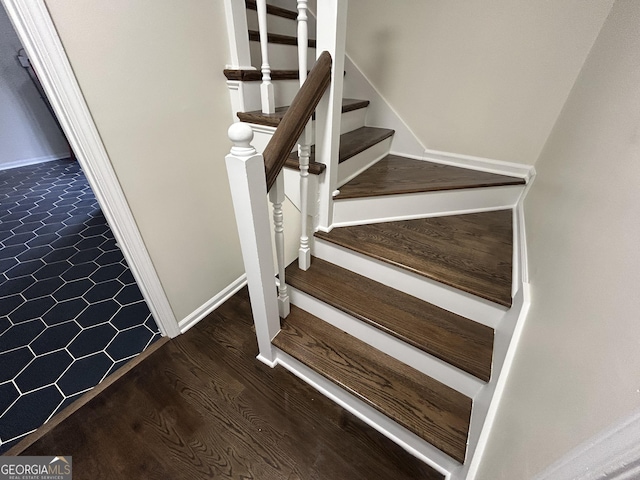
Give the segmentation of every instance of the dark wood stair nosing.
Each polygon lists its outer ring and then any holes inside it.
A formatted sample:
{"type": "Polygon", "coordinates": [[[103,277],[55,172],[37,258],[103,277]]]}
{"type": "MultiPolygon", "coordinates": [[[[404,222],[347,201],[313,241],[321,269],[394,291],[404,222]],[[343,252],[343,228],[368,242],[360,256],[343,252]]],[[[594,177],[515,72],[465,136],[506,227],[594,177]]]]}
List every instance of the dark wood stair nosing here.
{"type": "Polygon", "coordinates": [[[282,323],[282,328],[273,341],[273,345],[329,380],[459,462],[463,463],[465,459],[472,405],[472,399],[453,389],[387,355],[310,314],[292,305],[291,313],[282,323]],[[302,322],[303,328],[298,328],[292,324],[302,322]]]}
{"type": "MultiPolygon", "coordinates": [[[[267,14],[289,19],[293,20],[297,20],[298,14],[297,12],[281,7],[273,5],[267,4],[267,14]]],[[[245,0],[246,8],[257,11],[257,4],[255,0],[245,0]]]]}
{"type": "Polygon", "coordinates": [[[392,288],[327,261],[312,256],[311,268],[306,271],[300,270],[295,262],[287,267],[286,276],[288,285],[381,331],[485,382],[489,381],[491,376],[494,333],[493,329],[392,288]],[[367,304],[364,299],[371,294],[373,298],[367,304]]]}
{"type": "MultiPolygon", "coordinates": [[[[284,45],[297,46],[298,42],[297,37],[288,35],[279,34],[271,33],[267,34],[268,43],[279,44],[284,45]]],[[[248,30],[249,40],[251,41],[260,42],[260,34],[258,30],[248,30]]],[[[308,48],[316,48],[316,39],[308,39],[308,48]]]]}
{"type": "MultiPolygon", "coordinates": [[[[262,82],[262,74],[260,70],[254,69],[224,69],[223,72],[227,80],[249,82],[262,82]]],[[[273,81],[280,80],[299,80],[299,70],[291,70],[275,69],[271,71],[271,78],[273,81]]]]}

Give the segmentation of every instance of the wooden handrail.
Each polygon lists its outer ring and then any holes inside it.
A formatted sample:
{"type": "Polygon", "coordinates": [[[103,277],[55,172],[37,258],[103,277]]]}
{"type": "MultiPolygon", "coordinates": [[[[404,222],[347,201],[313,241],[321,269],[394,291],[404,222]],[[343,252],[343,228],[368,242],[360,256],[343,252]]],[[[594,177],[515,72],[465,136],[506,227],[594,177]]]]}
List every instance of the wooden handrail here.
{"type": "Polygon", "coordinates": [[[288,157],[303,131],[325,91],[330,84],[332,61],[331,55],[325,51],[319,57],[303,85],[296,95],[263,153],[265,165],[267,191],[270,190],[283,167],[288,157]]]}

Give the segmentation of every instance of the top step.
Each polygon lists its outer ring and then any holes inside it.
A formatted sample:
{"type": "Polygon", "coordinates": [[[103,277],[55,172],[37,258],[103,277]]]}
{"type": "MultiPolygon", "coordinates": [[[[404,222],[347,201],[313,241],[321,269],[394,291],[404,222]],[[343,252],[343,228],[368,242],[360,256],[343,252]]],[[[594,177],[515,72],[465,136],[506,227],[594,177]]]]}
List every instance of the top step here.
{"type": "Polygon", "coordinates": [[[352,180],[340,187],[340,191],[335,200],[399,194],[416,193],[473,188],[492,187],[514,185],[522,185],[526,183],[524,179],[462,168],[425,161],[412,159],[390,154],[352,180]]]}
{"type": "MultiPolygon", "coordinates": [[[[275,108],[275,113],[271,114],[265,113],[259,110],[248,112],[238,112],[237,115],[239,119],[243,122],[268,126],[276,127],[278,126],[289,107],[287,106],[275,108]]],[[[342,113],[348,112],[368,107],[370,102],[367,100],[362,100],[346,98],[342,100],[342,113]]]]}

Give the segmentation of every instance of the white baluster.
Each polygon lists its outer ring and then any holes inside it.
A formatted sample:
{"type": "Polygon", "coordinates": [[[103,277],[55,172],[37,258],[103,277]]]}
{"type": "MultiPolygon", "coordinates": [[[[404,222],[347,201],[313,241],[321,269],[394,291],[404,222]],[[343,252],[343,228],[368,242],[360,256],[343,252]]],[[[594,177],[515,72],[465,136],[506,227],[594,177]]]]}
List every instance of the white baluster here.
{"type": "Polygon", "coordinates": [[[274,367],[275,357],[271,341],[280,330],[278,306],[274,289],[275,270],[273,264],[273,256],[263,156],[252,147],[253,131],[249,125],[242,123],[235,123],[229,129],[228,134],[234,145],[226,158],[227,171],[229,179],[249,291],[259,349],[258,359],[274,367]]]}
{"type": "Polygon", "coordinates": [[[286,283],[285,274],[284,227],[284,219],[282,206],[285,199],[284,186],[284,175],[281,171],[276,180],[269,193],[269,198],[273,205],[273,217],[275,236],[276,257],[277,261],[279,282],[278,291],[278,305],[279,313],[281,318],[286,318],[290,311],[290,302],[286,283]]]}
{"type": "Polygon", "coordinates": [[[262,113],[275,113],[275,105],[273,84],[271,82],[271,70],[268,57],[268,41],[267,18],[266,0],[256,0],[259,28],[260,45],[262,61],[261,66],[262,77],[261,92],[262,113]]]}
{"type": "MultiPolygon", "coordinates": [[[[311,138],[312,137],[310,121],[306,127],[298,145],[298,151],[300,170],[301,219],[301,234],[298,261],[299,267],[303,270],[307,270],[310,266],[310,255],[308,217],[308,194],[308,183],[309,181],[308,176],[311,138]]],[[[301,87],[306,80],[308,60],[308,29],[307,0],[298,0],[297,4],[298,12],[297,22],[299,77],[301,87]]]]}

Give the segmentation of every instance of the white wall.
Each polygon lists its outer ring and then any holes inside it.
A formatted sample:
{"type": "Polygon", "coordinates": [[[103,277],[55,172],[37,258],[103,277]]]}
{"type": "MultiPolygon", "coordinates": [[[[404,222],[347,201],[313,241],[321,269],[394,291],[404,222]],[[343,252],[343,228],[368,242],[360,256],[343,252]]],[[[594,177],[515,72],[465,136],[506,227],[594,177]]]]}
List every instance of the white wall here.
{"type": "Polygon", "coordinates": [[[530,164],[535,163],[583,63],[614,0],[568,0],[556,1],[534,0],[349,0],[347,52],[357,66],[395,110],[426,148],[430,149],[530,164]]]}
{"type": "Polygon", "coordinates": [[[244,272],[224,161],[230,147],[225,131],[232,122],[230,101],[222,71],[229,58],[223,2],[200,0],[137,0],[86,0],[82,2],[47,0],[48,7],[95,122],[176,317],[180,321],[225,288],[244,272]]]}
{"type": "Polygon", "coordinates": [[[640,404],[640,195],[638,187],[640,178],[640,4],[637,0],[617,0],[582,70],[536,166],[538,176],[525,203],[532,286],[532,306],[478,478],[484,480],[529,479],[579,444],[615,421],[632,413],[640,404]]]}
{"type": "Polygon", "coordinates": [[[69,152],[66,142],[25,70],[15,58],[22,46],[3,8],[0,4],[0,169],[41,161],[67,157],[69,152]]]}

